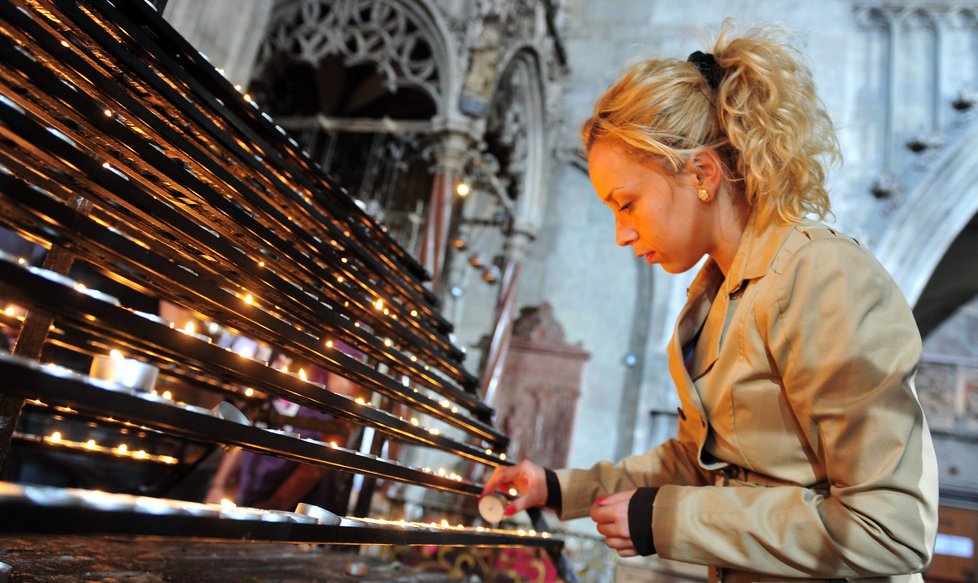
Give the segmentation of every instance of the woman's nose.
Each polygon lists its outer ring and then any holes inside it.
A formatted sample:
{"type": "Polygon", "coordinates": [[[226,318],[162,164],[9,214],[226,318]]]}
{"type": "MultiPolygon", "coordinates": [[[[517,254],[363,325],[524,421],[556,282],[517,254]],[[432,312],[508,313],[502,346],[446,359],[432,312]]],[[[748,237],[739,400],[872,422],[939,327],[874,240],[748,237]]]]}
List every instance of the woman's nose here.
{"type": "Polygon", "coordinates": [[[620,220],[616,220],[616,243],[620,246],[628,246],[637,238],[637,234],[630,224],[626,224],[620,220]]]}

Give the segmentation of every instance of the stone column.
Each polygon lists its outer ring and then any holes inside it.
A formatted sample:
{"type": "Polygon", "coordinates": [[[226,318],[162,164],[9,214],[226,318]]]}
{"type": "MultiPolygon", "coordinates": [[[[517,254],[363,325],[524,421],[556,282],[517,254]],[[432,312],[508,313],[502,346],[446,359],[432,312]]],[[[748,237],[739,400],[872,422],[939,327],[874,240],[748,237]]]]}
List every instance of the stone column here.
{"type": "Polygon", "coordinates": [[[275,0],[168,0],[163,16],[180,34],[209,59],[214,66],[223,69],[228,79],[234,84],[246,87],[251,79],[261,42],[266,33],[275,0]]]}
{"type": "Polygon", "coordinates": [[[482,395],[485,402],[492,404],[507,359],[512,331],[515,304],[522,272],[523,261],[530,245],[530,236],[524,232],[513,232],[507,242],[505,268],[501,282],[496,308],[490,343],[486,355],[482,381],[482,395]]]}
{"type": "Polygon", "coordinates": [[[438,136],[438,145],[435,152],[436,160],[434,180],[419,253],[419,260],[432,275],[431,290],[436,292],[443,273],[457,187],[461,179],[471,144],[468,134],[455,130],[447,130],[438,136]]]}

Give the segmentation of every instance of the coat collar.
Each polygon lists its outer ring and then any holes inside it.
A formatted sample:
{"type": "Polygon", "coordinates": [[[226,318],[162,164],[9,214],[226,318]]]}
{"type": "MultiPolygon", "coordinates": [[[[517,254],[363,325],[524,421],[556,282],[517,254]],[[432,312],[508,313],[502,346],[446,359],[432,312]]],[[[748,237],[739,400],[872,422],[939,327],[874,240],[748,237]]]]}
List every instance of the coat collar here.
{"type": "Polygon", "coordinates": [[[752,211],[749,217],[739,245],[726,278],[725,286],[727,293],[732,293],[741,287],[744,281],[758,278],[764,275],[769,269],[774,258],[790,231],[795,228],[798,224],[777,220],[766,227],[759,225],[758,212],[752,211]]]}
{"type": "Polygon", "coordinates": [[[708,258],[689,288],[687,302],[677,320],[677,326],[674,330],[676,345],[671,348],[681,355],[683,346],[701,332],[707,337],[700,340],[698,350],[690,373],[694,379],[709,369],[718,354],[720,337],[730,296],[740,290],[744,282],[761,277],[769,270],[776,255],[791,230],[795,228],[795,223],[777,222],[760,229],[756,211],[752,212],[746,225],[726,279],[714,260],[708,258]],[[703,328],[715,300],[722,302],[721,311],[715,324],[718,328],[703,328]]]}

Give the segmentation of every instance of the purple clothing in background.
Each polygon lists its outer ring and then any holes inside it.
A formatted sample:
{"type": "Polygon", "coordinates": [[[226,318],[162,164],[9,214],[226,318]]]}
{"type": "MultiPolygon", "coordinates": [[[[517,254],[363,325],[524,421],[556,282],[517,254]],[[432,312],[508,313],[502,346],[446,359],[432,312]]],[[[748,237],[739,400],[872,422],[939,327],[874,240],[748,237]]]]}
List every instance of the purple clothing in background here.
{"type": "MultiPolygon", "coordinates": [[[[239,469],[239,481],[235,499],[239,505],[249,506],[269,498],[299,465],[295,462],[275,457],[242,450],[238,455],[242,456],[239,469]]],[[[333,416],[300,405],[295,417],[328,421],[332,420],[333,416]]],[[[326,492],[318,492],[324,489],[322,483],[302,500],[321,507],[327,501],[306,499],[312,497],[331,496],[332,488],[325,488],[326,492]]],[[[311,429],[293,429],[303,437],[318,438],[319,434],[311,429]]],[[[330,482],[332,472],[328,472],[323,481],[330,482]]]]}

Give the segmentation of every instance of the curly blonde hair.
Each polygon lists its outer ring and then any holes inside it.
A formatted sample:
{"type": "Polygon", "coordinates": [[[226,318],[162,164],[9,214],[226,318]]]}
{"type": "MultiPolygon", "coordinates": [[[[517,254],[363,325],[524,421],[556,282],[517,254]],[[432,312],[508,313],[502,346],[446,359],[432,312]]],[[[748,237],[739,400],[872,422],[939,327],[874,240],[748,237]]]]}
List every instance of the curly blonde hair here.
{"type": "Polygon", "coordinates": [[[830,117],[817,96],[810,72],[789,46],[778,39],[779,32],[770,28],[753,29],[733,38],[730,32],[732,24],[727,20],[711,51],[724,74],[715,90],[694,64],[674,59],[644,59],[631,65],[597,102],[591,117],[582,126],[582,138],[587,152],[598,139],[617,139],[640,159],[658,159],[667,170],[682,171],[690,154],[703,147],[715,149],[723,161],[725,176],[766,223],[776,218],[792,223],[810,214],[823,218],[830,213],[830,201],[825,186],[825,171],[820,158],[840,159],[838,143],[830,117]]]}

